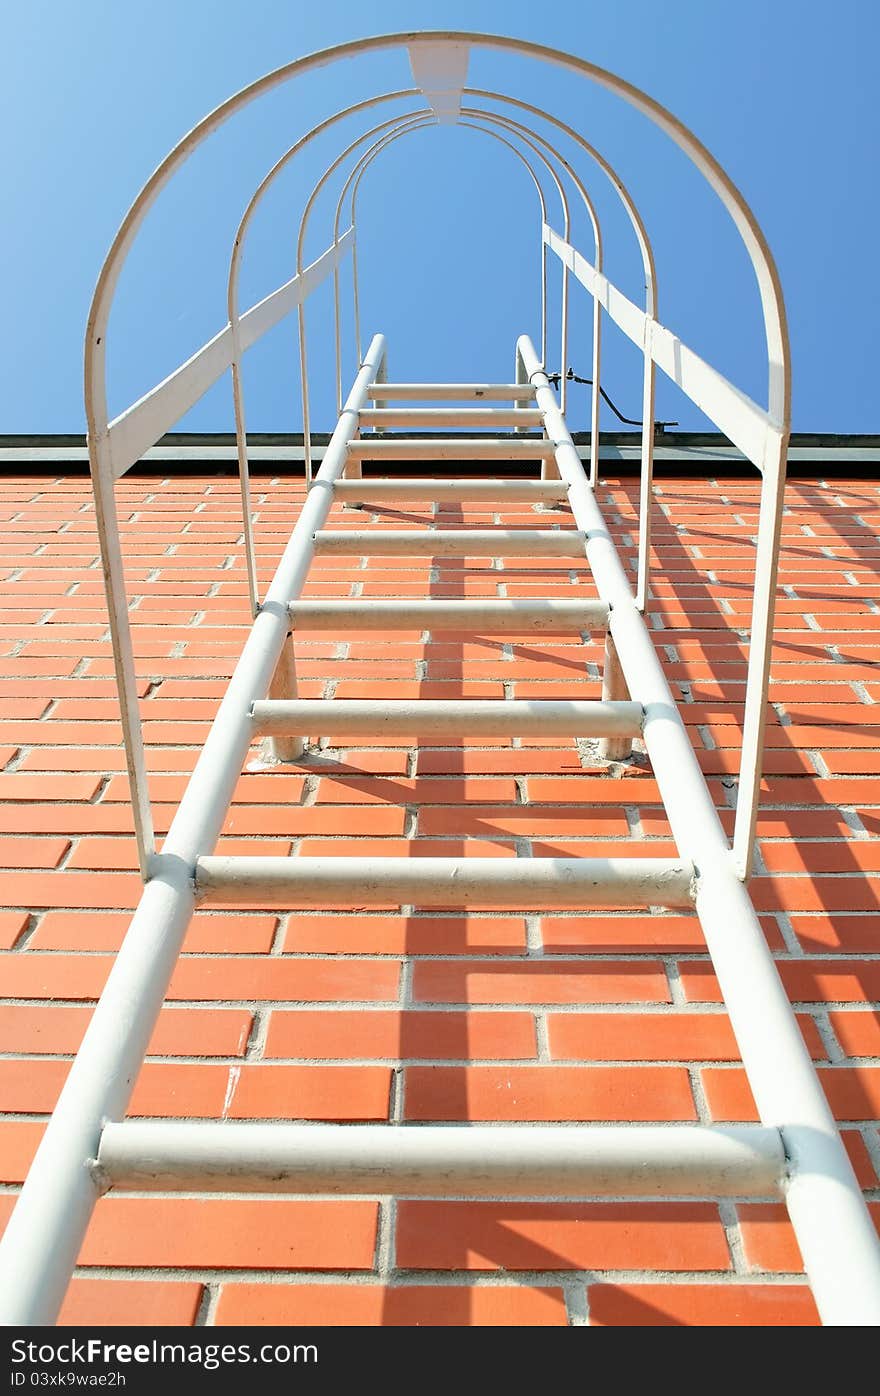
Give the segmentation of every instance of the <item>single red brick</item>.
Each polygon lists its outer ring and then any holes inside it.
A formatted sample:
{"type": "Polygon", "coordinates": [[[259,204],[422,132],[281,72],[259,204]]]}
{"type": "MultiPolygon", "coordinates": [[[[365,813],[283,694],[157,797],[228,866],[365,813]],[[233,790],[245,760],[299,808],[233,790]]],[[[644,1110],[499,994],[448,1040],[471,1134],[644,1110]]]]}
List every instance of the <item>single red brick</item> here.
{"type": "MultiPolygon", "coordinates": [[[[880,1116],[880,1068],[831,1066],[818,1069],[819,1078],[835,1117],[840,1120],[871,1120],[880,1116]]],[[[757,1113],[745,1073],[739,1069],[705,1068],[701,1074],[707,1102],[712,1118],[718,1120],[752,1120],[757,1118],[757,1113]]]]}
{"type": "Polygon", "coordinates": [[[22,934],[27,929],[30,918],[26,912],[0,911],[0,950],[10,950],[22,934]]]}
{"type": "MultiPolygon", "coordinates": [[[[327,755],[322,755],[316,765],[317,771],[322,774],[331,774],[338,771],[341,775],[358,774],[379,774],[399,776],[405,776],[409,765],[409,750],[405,743],[386,741],[381,749],[372,748],[358,749],[347,748],[336,761],[327,755]],[[402,749],[388,749],[398,747],[402,749]]],[[[305,769],[309,769],[307,757],[303,763],[305,769]]]]}
{"type": "MultiPolygon", "coordinates": [[[[24,771],[91,771],[102,769],[105,773],[125,769],[124,753],[104,747],[45,746],[36,746],[21,760],[18,769],[24,771]]],[[[171,748],[147,747],[145,757],[148,770],[190,771],[194,765],[198,754],[197,748],[171,748]]]]}
{"type": "MultiPolygon", "coordinates": [[[[797,839],[819,839],[852,838],[852,830],[837,810],[779,809],[759,813],[756,828],[757,836],[762,840],[797,839]]],[[[721,818],[728,833],[732,834],[736,813],[732,811],[721,811],[721,818]]],[[[642,824],[647,835],[646,821],[643,815],[642,824]]]]}
{"type": "Polygon", "coordinates": [[[656,961],[537,962],[510,963],[437,961],[416,963],[414,972],[413,995],[416,1000],[443,1003],[544,1003],[669,1002],[669,991],[662,965],[656,961]]]}
{"type": "MultiPolygon", "coordinates": [[[[246,1046],[253,1016],[245,1010],[197,1010],[188,1008],[162,1010],[148,1048],[148,1055],[171,1056],[241,1056],[246,1046]]],[[[17,1005],[0,1005],[0,1053],[72,1054],[76,1051],[91,1017],[92,1009],[84,1007],[17,1005]]]]}
{"type": "MultiPolygon", "coordinates": [[[[222,1065],[190,1065],[148,1062],[141,1069],[132,1096],[131,1113],[135,1115],[175,1115],[207,1118],[221,1113],[229,1079],[230,1068],[222,1065]]],[[[0,1061],[0,1109],[10,1113],[49,1113],[53,1108],[70,1068],[70,1061],[55,1059],[11,1058],[0,1061]]]]}
{"type": "Polygon", "coordinates": [[[137,902],[141,885],[139,877],[134,875],[110,873],[102,875],[61,871],[51,878],[39,873],[0,874],[0,900],[12,905],[29,906],[36,909],[54,907],[60,904],[72,907],[119,908],[132,908],[137,902]]]}
{"type": "Polygon", "coordinates": [[[517,749],[509,750],[483,749],[467,749],[421,750],[418,756],[417,772],[419,776],[447,774],[453,775],[476,774],[498,775],[502,773],[514,774],[579,772],[583,769],[578,751],[574,748],[562,751],[517,749]]]}
{"type": "Polygon", "coordinates": [[[571,1270],[594,1269],[729,1270],[730,1262],[724,1232],[715,1207],[706,1204],[604,1203],[506,1203],[428,1202],[404,1200],[398,1204],[397,1263],[401,1268],[417,1270],[571,1270]]]}
{"type": "MultiPolygon", "coordinates": [[[[812,777],[808,779],[771,779],[765,782],[761,800],[764,805],[869,805],[880,804],[880,782],[870,778],[853,779],[812,777]]],[[[860,673],[856,672],[852,677],[857,679],[860,673]]]]}
{"type": "Polygon", "coordinates": [[[832,775],[849,775],[876,774],[880,773],[880,752],[868,750],[827,750],[827,742],[822,744],[824,762],[832,775]]]}
{"type": "Polygon", "coordinates": [[[101,788],[102,778],[94,775],[51,776],[15,772],[11,773],[0,773],[0,801],[47,802],[90,801],[101,788]]]}
{"type": "Polygon", "coordinates": [[[780,876],[773,878],[757,876],[752,882],[752,900],[758,910],[779,911],[873,911],[878,905],[877,879],[863,874],[858,876],[780,876]]]}
{"type": "Polygon", "coordinates": [[[428,1067],[408,1067],[405,1072],[405,1117],[415,1120],[536,1120],[567,1121],[692,1120],[697,1118],[688,1076],[685,1068],[561,1067],[428,1067]]]}
{"type": "Polygon", "coordinates": [[[836,1118],[849,1120],[876,1119],[880,1116],[880,1067],[863,1066],[847,1067],[830,1066],[820,1069],[819,1074],[821,1083],[836,1118]]]}
{"type": "Polygon", "coordinates": [[[67,864],[67,868],[79,870],[95,870],[136,871],[138,866],[137,845],[132,837],[86,837],[79,839],[67,864]]]}
{"type": "Polygon", "coordinates": [[[23,1181],[43,1134],[45,1124],[27,1120],[13,1120],[5,1119],[0,1121],[0,1180],[4,1183],[15,1183],[23,1181]]]}
{"type": "Polygon", "coordinates": [[[866,915],[842,914],[836,916],[818,915],[792,915],[792,923],[798,939],[805,950],[823,953],[839,951],[853,953],[865,952],[880,953],[880,914],[876,913],[866,915]]]}
{"type": "Polygon", "coordinates": [[[536,1056],[535,1021],[528,1013],[476,1012],[469,1013],[418,1011],[406,1012],[360,1009],[353,1011],[276,1010],[271,1014],[264,1056],[295,1058],[446,1058],[459,1059],[528,1058],[536,1056]]]}
{"type": "MultiPolygon", "coordinates": [[[[18,838],[0,838],[0,867],[16,869],[27,868],[56,869],[70,846],[70,840],[66,838],[35,838],[29,835],[18,838]]],[[[19,813],[20,821],[23,816],[19,813]]]]}
{"type": "Polygon", "coordinates": [[[581,806],[555,808],[550,806],[444,806],[420,809],[418,827],[420,835],[486,835],[495,833],[527,838],[554,835],[580,836],[586,838],[629,835],[629,827],[624,810],[596,810],[581,806]]]}
{"type": "MultiPolygon", "coordinates": [[[[841,1134],[860,1186],[864,1188],[876,1188],[880,1179],[863,1136],[857,1129],[843,1129],[841,1134]]],[[[865,1131],[876,1139],[877,1131],[873,1126],[865,1126],[865,1131]]]]}
{"type": "Polygon", "coordinates": [[[414,857],[515,857],[515,848],[513,842],[506,844],[492,843],[476,840],[410,840],[338,839],[334,840],[306,839],[300,844],[299,855],[306,857],[358,856],[363,858],[380,857],[407,858],[414,857]]]}
{"type": "Polygon", "coordinates": [[[588,1296],[591,1326],[774,1326],[814,1326],[820,1322],[812,1295],[807,1285],[732,1284],[600,1284],[589,1287],[588,1296]]]}
{"type": "MultiPolygon", "coordinates": [[[[797,1002],[870,1002],[880,997],[880,964],[870,960],[829,960],[783,961],[778,966],[783,983],[791,999],[797,1002]]],[[[708,963],[682,961],[680,966],[682,986],[688,1001],[721,1002],[720,990],[711,967],[708,963]]]]}
{"type": "Polygon", "coordinates": [[[343,1120],[387,1120],[391,1075],[389,1068],[380,1067],[263,1065],[232,1067],[223,1108],[224,1118],[238,1119],[257,1118],[343,1120]]]}
{"type": "Polygon", "coordinates": [[[0,1060],[0,1111],[18,1114],[48,1114],[53,1109],[70,1067],[69,1061],[49,1060],[34,1061],[26,1058],[0,1060]]]}
{"type": "MultiPolygon", "coordinates": [[[[69,723],[60,721],[55,715],[43,721],[28,721],[0,722],[0,740],[14,741],[17,745],[54,746],[61,748],[73,748],[85,746],[87,742],[95,751],[117,744],[121,739],[121,726],[118,721],[104,722],[91,721],[85,729],[81,723],[69,723]]],[[[108,758],[114,753],[107,751],[108,758]]]]}
{"type": "Polygon", "coordinates": [[[369,802],[427,805],[432,804],[446,805],[473,802],[481,804],[504,801],[515,802],[517,795],[515,781],[509,778],[451,777],[444,779],[384,779],[323,777],[318,783],[317,804],[351,804],[369,802]]]}
{"type": "Polygon", "coordinates": [[[725,1014],[693,1014],[677,1012],[670,1014],[599,1013],[583,1014],[549,1014],[548,1021],[550,1050],[553,1059],[614,1060],[650,1061],[655,1060],[739,1060],[739,1054],[732,1028],[725,1014]]]}
{"type": "Polygon", "coordinates": [[[696,915],[604,914],[598,911],[588,916],[544,916],[541,921],[542,942],[546,951],[557,953],[617,951],[662,951],[671,953],[683,950],[696,950],[704,948],[704,938],[696,915]]]}
{"type": "Polygon", "coordinates": [[[814,873],[875,872],[880,870],[880,841],[837,840],[832,842],[766,843],[762,844],[762,854],[765,865],[770,872],[797,873],[814,873]]]}
{"type": "MultiPolygon", "coordinates": [[[[880,728],[868,724],[870,715],[862,705],[858,724],[844,722],[841,715],[836,723],[812,726],[794,724],[779,730],[780,741],[788,740],[791,745],[800,748],[820,748],[824,751],[837,748],[863,748],[874,751],[880,743],[880,728]]],[[[872,717],[877,717],[876,710],[872,717]]]]}
{"type": "Polygon", "coordinates": [[[467,1286],[412,1285],[388,1287],[377,1284],[274,1285],[273,1284],[223,1284],[214,1321],[219,1325],[372,1326],[562,1326],[567,1324],[564,1296],[560,1289],[517,1285],[467,1286]]]}
{"type": "Polygon", "coordinates": [[[13,953],[3,957],[4,994],[10,998],[62,998],[68,1000],[97,999],[112,966],[112,958],[104,956],[84,956],[44,955],[28,952],[27,954],[13,953]]]}
{"type": "MultiPolygon", "coordinates": [[[[131,920],[130,915],[109,913],[48,911],[42,917],[29,943],[31,949],[52,950],[112,951],[118,949],[131,920]]],[[[275,915],[234,915],[205,912],[193,916],[183,944],[183,952],[204,952],[225,954],[267,952],[271,947],[278,921],[275,915]]]]}
{"type": "MultiPolygon", "coordinates": [[[[731,1025],[725,1015],[676,1013],[670,1014],[550,1014],[548,1020],[552,1056],[559,1058],[572,1057],[588,1060],[738,1060],[740,1055],[731,1025]]],[[[814,1021],[809,1015],[798,1015],[799,1024],[814,1059],[820,1060],[828,1056],[814,1021]]]]}
{"type": "Polygon", "coordinates": [[[75,1277],[71,1282],[57,1321],[59,1326],[142,1327],[192,1326],[195,1322],[204,1287],[194,1282],[157,1280],[97,1279],[75,1277]]]}
{"type": "Polygon", "coordinates": [[[436,954],[480,954],[500,950],[519,951],[525,949],[525,922],[521,917],[459,916],[411,916],[353,915],[347,916],[294,914],[289,919],[285,935],[284,951],[306,953],[421,955],[436,954]]]}
{"type": "Polygon", "coordinates": [[[532,839],[531,846],[532,855],[536,858],[583,858],[587,857],[608,858],[644,858],[647,854],[652,857],[676,859],[676,845],[671,841],[652,840],[649,845],[642,842],[621,840],[605,841],[592,838],[573,840],[554,838],[543,841],[532,839]]]}
{"type": "MultiPolygon", "coordinates": [[[[280,769],[276,772],[245,773],[239,781],[233,794],[233,803],[257,803],[270,804],[274,802],[295,803],[300,799],[304,786],[304,775],[289,773],[280,769]]],[[[178,803],[182,797],[187,783],[186,776],[170,775],[156,775],[150,777],[148,784],[151,799],[160,802],[178,803]]],[[[109,781],[102,798],[107,802],[131,802],[127,777],[113,775],[109,781]]]]}
{"type": "Polygon", "coordinates": [[[292,838],[305,835],[318,836],[402,836],[405,824],[405,810],[391,806],[350,806],[343,808],[331,806],[293,806],[280,804],[276,806],[249,805],[232,807],[226,820],[225,831],[232,834],[269,836],[282,834],[292,838]]]}
{"type": "Polygon", "coordinates": [[[229,959],[184,958],[179,961],[172,977],[168,997],[199,1001],[224,1000],[276,1000],[311,1001],[348,1000],[393,1001],[397,998],[399,966],[396,961],[317,958],[294,960],[282,958],[236,956],[229,959]]]}
{"type": "Polygon", "coordinates": [[[812,962],[806,960],[784,962],[779,966],[782,979],[790,998],[796,1001],[822,1000],[865,1002],[880,999],[880,962],[873,961],[821,960],[812,962]]]}
{"type": "MultiPolygon", "coordinates": [[[[400,967],[395,960],[368,961],[310,958],[296,961],[282,958],[240,956],[209,958],[183,956],[177,963],[167,997],[194,1001],[313,1000],[396,1001],[400,967]]],[[[11,954],[3,961],[6,997],[77,1000],[97,999],[113,963],[113,956],[93,955],[31,954],[11,954]]]]}
{"type": "Polygon", "coordinates": [[[19,676],[23,679],[35,677],[56,678],[70,678],[78,664],[73,658],[64,659],[36,658],[24,653],[18,656],[9,658],[0,658],[0,676],[9,678],[19,676]]]}
{"type": "Polygon", "coordinates": [[[41,718],[51,702],[51,694],[46,692],[45,696],[21,697],[0,702],[0,719],[17,721],[26,720],[35,720],[41,718]]]}
{"type": "MultiPolygon", "coordinates": [[[[762,763],[764,771],[769,775],[794,775],[802,772],[806,775],[812,775],[814,767],[808,755],[799,751],[781,750],[769,745],[764,751],[762,763]]],[[[741,756],[738,742],[734,749],[719,749],[696,752],[700,767],[704,774],[723,774],[730,775],[739,773],[741,756]]]]}
{"type": "Polygon", "coordinates": [[[747,1204],[739,1203],[737,1209],[746,1261],[750,1268],[772,1271],[802,1271],[803,1264],[796,1238],[783,1204],[747,1204]]]}
{"type": "Polygon", "coordinates": [[[529,803],[539,806],[550,804],[615,804],[630,803],[656,805],[663,804],[656,782],[641,773],[633,771],[627,774],[623,786],[620,781],[610,781],[605,777],[584,775],[567,778],[552,778],[530,777],[527,782],[529,803]]]}
{"type": "Polygon", "coordinates": [[[842,1012],[830,1012],[829,1017],[833,1031],[847,1056],[854,1057],[880,1057],[880,1011],[867,1009],[862,1011],[842,1012]]]}
{"type": "MultiPolygon", "coordinates": [[[[31,834],[63,833],[70,835],[98,832],[125,833],[132,834],[134,826],[130,808],[120,804],[106,805],[100,804],[41,804],[28,806],[27,821],[31,834]]],[[[0,832],[19,834],[22,824],[22,808],[17,803],[0,804],[0,832]]],[[[157,832],[165,832],[171,816],[170,806],[154,806],[154,821],[157,832]]]]}
{"type": "Polygon", "coordinates": [[[272,1199],[230,1200],[215,1198],[135,1198],[109,1197],[99,1201],[80,1255],[80,1265],[164,1268],[232,1268],[292,1270],[371,1269],[373,1262],[378,1208],[374,1202],[276,1200],[272,1199]]]}

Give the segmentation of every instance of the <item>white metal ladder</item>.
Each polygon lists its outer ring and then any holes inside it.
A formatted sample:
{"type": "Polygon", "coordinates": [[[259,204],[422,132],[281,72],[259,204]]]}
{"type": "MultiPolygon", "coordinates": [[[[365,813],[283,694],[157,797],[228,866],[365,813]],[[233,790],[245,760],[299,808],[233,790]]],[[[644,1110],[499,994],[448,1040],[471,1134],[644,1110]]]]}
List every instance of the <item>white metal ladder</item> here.
{"type": "MultiPolygon", "coordinates": [[[[783,1196],[823,1321],[844,1324],[880,1322],[880,1259],[871,1220],[749,898],[788,424],[788,360],[782,303],[772,262],[749,207],[698,141],[650,98],[580,59],[507,37],[445,34],[384,36],[298,60],[239,93],[186,137],[148,182],[120,229],[99,280],[87,336],[86,375],[91,461],[144,893],[0,1247],[0,1319],[8,1323],[51,1322],[59,1307],[96,1199],[109,1188],[536,1196],[783,1196]],[[338,205],[332,247],[310,267],[302,266],[302,223],[296,277],[242,315],[237,306],[238,265],[246,221],[275,174],[313,135],[350,113],[411,92],[386,94],[336,114],[294,145],[263,181],[246,212],[230,260],[229,323],[201,351],[113,422],[108,421],[103,374],[107,322],[118,270],[158,189],[206,135],[260,92],[306,70],[363,51],[405,46],[426,107],[373,129],[391,138],[416,124],[459,118],[463,93],[513,104],[563,127],[609,172],[610,168],[570,127],[527,103],[465,87],[469,47],[512,49],[571,69],[618,92],[667,131],[704,174],[737,221],[759,277],[771,360],[769,410],[750,401],[657,322],[650,247],[628,195],[622,194],[646,259],[647,309],[640,312],[602,275],[600,242],[593,265],[542,221],[543,287],[549,250],[562,260],[564,312],[570,271],[595,298],[591,479],[585,474],[544,367],[546,335],[539,355],[526,335],[517,342],[515,384],[389,384],[381,335],[370,342],[269,590],[257,601],[240,366],[245,349],[294,307],[299,315],[303,380],[307,386],[304,300],[354,246],[354,224],[340,237],[338,205]],[[194,906],[223,900],[285,906],[294,898],[327,904],[354,887],[364,903],[694,907],[701,924],[762,1121],[759,1126],[483,1127],[128,1122],[123,1117],[194,906]],[[621,758],[636,733],[644,740],[676,844],[677,858],[492,859],[220,858],[211,854],[253,736],[267,735],[279,760],[297,759],[306,735],[375,733],[378,724],[397,735],[562,733],[600,738],[606,757],[621,758]],[[161,852],[154,849],[113,483],[231,365],[254,624],[161,852]],[[664,368],[764,472],[739,804],[733,848],[727,840],[642,616],[648,579],[654,365],[664,368]],[[297,699],[291,633],[373,627],[488,631],[573,629],[607,636],[603,697],[597,702],[316,702],[297,699]],[[599,600],[303,601],[300,594],[315,552],[447,555],[545,553],[587,557],[599,600]],[[638,585],[634,594],[596,502],[599,310],[613,317],[644,353],[644,412],[638,585]],[[488,499],[568,502],[575,529],[394,532],[324,530],[333,502],[488,499]],[[539,479],[359,479],[363,461],[543,461],[539,479]],[[362,430],[395,427],[462,428],[513,428],[506,437],[363,438],[362,430]],[[464,409],[369,406],[443,400],[481,404],[464,409]]],[[[349,175],[351,194],[380,139],[349,175]]],[[[304,394],[306,472],[310,472],[307,390],[304,394]]]]}

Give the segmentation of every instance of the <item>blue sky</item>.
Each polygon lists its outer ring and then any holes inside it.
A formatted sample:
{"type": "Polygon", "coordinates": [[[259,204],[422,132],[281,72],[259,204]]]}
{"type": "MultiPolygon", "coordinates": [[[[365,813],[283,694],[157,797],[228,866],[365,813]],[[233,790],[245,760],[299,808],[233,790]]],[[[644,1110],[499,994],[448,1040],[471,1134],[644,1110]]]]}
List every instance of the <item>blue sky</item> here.
{"type": "MultiPolygon", "coordinates": [[[[876,72],[878,13],[869,0],[841,0],[831,9],[812,0],[609,0],[536,6],[532,0],[379,0],[368,8],[348,0],[306,6],[295,0],[30,0],[5,12],[3,105],[5,213],[0,225],[8,356],[0,382],[0,432],[82,431],[82,336],[91,293],[106,249],[125,210],[152,169],[189,127],[234,90],[296,56],[367,33],[419,28],[468,28],[505,33],[567,48],[642,87],[691,126],[740,186],[764,227],[780,269],[790,320],[794,368],[794,428],[803,431],[878,431],[875,250],[878,215],[876,72]]],[[[513,156],[485,136],[455,128],[436,128],[399,140],[363,180],[358,223],[364,330],[387,333],[393,378],[507,378],[517,333],[538,333],[537,211],[527,175],[513,156]]],[[[399,50],[310,76],[261,102],[221,131],[166,190],[151,214],[121,280],[108,337],[110,412],[122,410],[220,328],[225,318],[225,283],[230,241],[251,189],[283,151],[322,117],[366,94],[412,86],[405,54],[399,50]]],[[[471,85],[519,94],[577,126],[618,168],[639,202],[656,248],[661,319],[759,402],[766,402],[765,352],[755,279],[727,216],[675,148],[617,100],[558,70],[479,52],[471,65],[471,85]]],[[[242,285],[247,305],[291,275],[302,203],[339,144],[320,137],[264,202],[248,244],[242,285]]],[[[246,357],[247,416],[251,430],[297,430],[301,426],[294,322],[286,321],[246,357]]],[[[583,162],[606,232],[606,269],[632,299],[640,297],[640,262],[633,240],[603,177],[583,162]]],[[[315,428],[333,425],[331,306],[326,289],[309,304],[315,428]]],[[[609,326],[603,383],[627,416],[640,415],[638,353],[609,326]]],[[[179,424],[190,430],[230,430],[230,384],[224,379],[179,424]]],[[[574,293],[569,361],[581,374],[590,372],[590,307],[580,290],[574,293]]],[[[660,375],[657,414],[698,430],[708,424],[660,375]]],[[[318,205],[306,251],[311,258],[326,245],[337,187],[318,205]]],[[[570,425],[587,426],[586,391],[572,395],[570,425]]],[[[590,255],[591,233],[577,209],[574,240],[590,255]]],[[[346,380],[355,366],[348,322],[346,380]]]]}

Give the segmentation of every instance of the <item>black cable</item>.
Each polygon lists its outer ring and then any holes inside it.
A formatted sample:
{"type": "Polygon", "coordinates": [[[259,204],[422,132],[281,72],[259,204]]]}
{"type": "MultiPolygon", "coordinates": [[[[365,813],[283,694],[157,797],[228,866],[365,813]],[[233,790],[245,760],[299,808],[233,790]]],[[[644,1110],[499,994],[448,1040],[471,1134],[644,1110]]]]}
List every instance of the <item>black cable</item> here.
{"type": "MultiPolygon", "coordinates": [[[[643,426],[643,420],[629,419],[621,413],[605,390],[600,384],[599,390],[600,395],[618,419],[624,424],[636,426],[643,426]]],[[[565,375],[567,380],[592,387],[593,380],[575,374],[570,367],[565,375]]],[[[655,430],[679,425],[678,421],[667,421],[655,420],[654,424],[655,430]]],[[[560,372],[547,374],[548,381],[558,388],[562,376],[560,372]]]]}

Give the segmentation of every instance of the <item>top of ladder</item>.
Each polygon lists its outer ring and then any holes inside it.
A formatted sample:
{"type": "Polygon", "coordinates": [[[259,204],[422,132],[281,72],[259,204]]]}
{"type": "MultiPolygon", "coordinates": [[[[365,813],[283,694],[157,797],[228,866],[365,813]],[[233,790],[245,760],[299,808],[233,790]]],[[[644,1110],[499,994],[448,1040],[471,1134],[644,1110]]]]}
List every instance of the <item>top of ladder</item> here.
{"type": "Polygon", "coordinates": [[[440,400],[458,401],[481,400],[512,401],[533,401],[535,396],[534,388],[529,384],[429,383],[386,383],[382,382],[369,385],[367,396],[374,401],[417,401],[440,400]]]}

